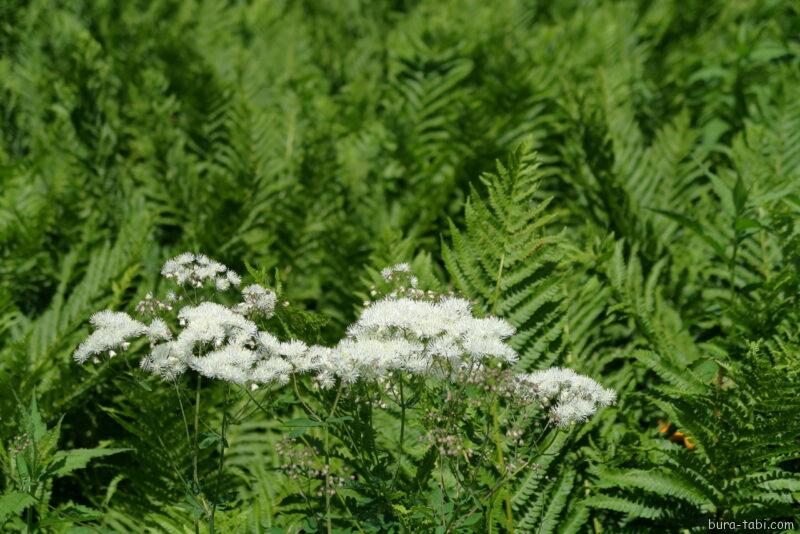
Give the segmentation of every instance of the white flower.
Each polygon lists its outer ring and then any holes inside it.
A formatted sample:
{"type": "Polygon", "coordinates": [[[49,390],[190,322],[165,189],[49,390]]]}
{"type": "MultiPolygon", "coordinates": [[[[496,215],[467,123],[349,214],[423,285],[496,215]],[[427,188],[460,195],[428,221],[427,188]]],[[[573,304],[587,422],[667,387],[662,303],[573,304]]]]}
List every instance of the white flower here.
{"type": "Polygon", "coordinates": [[[410,274],[411,268],[408,263],[400,263],[385,268],[381,271],[381,275],[384,280],[389,281],[392,279],[395,273],[399,273],[410,274]]]}
{"type": "Polygon", "coordinates": [[[213,344],[227,343],[242,346],[253,339],[257,332],[257,328],[255,324],[224,306],[210,302],[204,302],[197,306],[189,306],[181,309],[178,316],[184,328],[176,339],[176,346],[183,355],[191,355],[197,345],[206,343],[213,344]]]}
{"type": "Polygon", "coordinates": [[[223,291],[228,289],[231,285],[238,286],[241,280],[237,274],[224,265],[202,254],[196,256],[187,252],[165,262],[161,272],[165,278],[172,279],[179,285],[185,285],[198,288],[202,287],[206,281],[211,281],[219,291],[223,291]]]}
{"type": "Polygon", "coordinates": [[[330,372],[324,370],[329,368],[333,352],[332,348],[315,345],[310,347],[305,351],[295,355],[288,360],[292,365],[296,372],[305,372],[318,371],[319,373],[326,372],[330,375],[330,372]]]}
{"type": "Polygon", "coordinates": [[[177,377],[186,371],[187,365],[185,358],[180,357],[179,353],[175,349],[174,342],[169,342],[155,346],[149,355],[145,356],[140,363],[140,367],[144,370],[160,376],[165,379],[171,380],[177,377]]]}
{"type": "Polygon", "coordinates": [[[234,286],[239,286],[241,282],[241,278],[238,274],[231,270],[226,271],[226,277],[229,283],[234,286]]]}
{"type": "MultiPolygon", "coordinates": [[[[456,309],[444,301],[437,303],[407,298],[393,298],[389,297],[376,302],[368,308],[364,309],[357,322],[348,328],[348,335],[355,337],[366,334],[372,334],[390,330],[412,335],[419,338],[430,338],[445,332],[449,326],[459,319],[464,317],[460,309],[456,309]]],[[[469,306],[468,301],[463,301],[466,306],[468,314],[469,306]]]]}
{"type": "Polygon", "coordinates": [[[206,377],[228,381],[239,384],[243,384],[250,380],[252,367],[258,358],[258,353],[238,345],[228,345],[199,357],[191,357],[188,362],[190,367],[206,377]]]}
{"type": "Polygon", "coordinates": [[[242,289],[243,302],[237,305],[233,310],[243,314],[258,313],[270,318],[273,314],[277,298],[275,293],[257,284],[252,284],[242,289]]]}
{"type": "Polygon", "coordinates": [[[289,361],[302,357],[308,349],[307,345],[301,341],[297,340],[292,340],[292,341],[280,343],[278,350],[279,355],[286,357],[289,361]]]}
{"type": "Polygon", "coordinates": [[[147,330],[147,335],[152,344],[159,341],[167,341],[172,339],[172,334],[168,326],[165,321],[159,318],[157,318],[152,320],[147,330]]]}
{"type": "Polygon", "coordinates": [[[280,384],[285,384],[289,379],[292,369],[292,365],[280,358],[270,358],[258,362],[252,372],[251,380],[257,383],[262,383],[276,382],[280,384]]]}
{"type": "Polygon", "coordinates": [[[418,372],[423,368],[427,367],[427,360],[421,367],[418,361],[423,358],[424,345],[417,341],[410,341],[402,338],[384,339],[344,339],[337,345],[328,357],[328,369],[348,383],[354,382],[357,377],[362,375],[371,378],[379,378],[394,370],[405,370],[411,372],[418,372]]]}
{"type": "Polygon", "coordinates": [[[273,335],[267,332],[259,331],[255,337],[255,345],[262,356],[267,357],[271,357],[279,355],[281,342],[273,335]]]}
{"type": "MultiPolygon", "coordinates": [[[[396,371],[415,373],[433,373],[439,376],[451,375],[446,369],[460,369],[468,363],[471,367],[493,357],[510,363],[516,360],[516,352],[504,341],[515,332],[510,323],[494,317],[474,318],[468,300],[450,297],[438,301],[389,296],[364,309],[358,320],[347,329],[348,336],[332,349],[314,348],[287,356],[296,372],[316,372],[318,382],[325,387],[336,377],[347,385],[360,378],[381,380],[396,371]],[[450,366],[437,365],[437,361],[450,366]]],[[[402,264],[391,268],[386,273],[409,272],[402,264]]]]}
{"type": "Polygon", "coordinates": [[[121,312],[115,312],[106,310],[93,314],[89,322],[95,327],[95,331],[79,345],[73,356],[77,362],[83,363],[91,356],[108,351],[110,355],[116,354],[114,349],[121,347],[128,338],[139,337],[145,334],[149,330],[144,324],[131,318],[128,314],[121,312]]]}
{"type": "Polygon", "coordinates": [[[585,421],[601,407],[608,406],[614,403],[616,399],[616,394],[613,390],[605,388],[589,377],[581,375],[570,369],[554,367],[546,370],[537,371],[529,374],[520,374],[515,377],[515,391],[520,398],[527,401],[537,401],[546,403],[551,406],[550,411],[550,416],[559,426],[568,426],[573,423],[585,421]]]}

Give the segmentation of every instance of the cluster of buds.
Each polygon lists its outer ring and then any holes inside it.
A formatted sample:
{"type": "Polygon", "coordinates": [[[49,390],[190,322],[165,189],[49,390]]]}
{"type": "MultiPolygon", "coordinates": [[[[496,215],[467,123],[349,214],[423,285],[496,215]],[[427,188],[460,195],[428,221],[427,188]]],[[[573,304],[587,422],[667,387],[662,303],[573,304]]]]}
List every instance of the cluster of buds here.
{"type": "Polygon", "coordinates": [[[316,492],[317,497],[321,497],[327,494],[333,496],[338,488],[344,487],[348,482],[356,481],[356,476],[352,474],[347,475],[346,467],[343,475],[332,474],[330,465],[326,464],[321,467],[315,466],[315,459],[320,457],[320,451],[312,447],[298,447],[296,439],[292,438],[285,438],[277,443],[276,448],[278,455],[284,457],[284,461],[280,467],[292,480],[304,479],[322,481],[316,492]]]}
{"type": "Polygon", "coordinates": [[[160,312],[172,311],[173,307],[173,304],[182,300],[182,296],[176,295],[173,291],[169,291],[166,297],[163,301],[155,298],[151,292],[149,292],[145,295],[144,299],[138,302],[135,309],[138,314],[145,316],[150,315],[154,315],[160,312]]]}
{"type": "MultiPolygon", "coordinates": [[[[436,301],[446,297],[453,297],[456,295],[452,291],[445,293],[440,293],[430,290],[423,290],[418,288],[418,278],[412,274],[410,265],[407,263],[402,263],[384,268],[381,272],[381,276],[393,289],[387,296],[392,299],[407,298],[422,300],[436,301]]],[[[369,294],[372,299],[378,299],[382,298],[381,292],[375,285],[371,285],[369,294]]],[[[363,303],[364,307],[370,306],[374,301],[366,299],[363,303]]]]}
{"type": "Polygon", "coordinates": [[[512,445],[519,446],[523,445],[523,438],[522,440],[523,433],[522,429],[518,428],[511,428],[506,431],[506,436],[510,441],[512,445]]]}
{"type": "Polygon", "coordinates": [[[241,278],[233,271],[224,265],[202,254],[184,253],[167,261],[164,265],[161,272],[165,278],[174,280],[178,285],[201,288],[207,280],[213,282],[217,290],[224,291],[233,286],[238,286],[241,282],[241,278]]]}
{"type": "Polygon", "coordinates": [[[12,442],[9,448],[9,454],[19,454],[30,446],[32,442],[29,435],[26,432],[13,438],[12,442]]]}
{"type": "Polygon", "coordinates": [[[296,440],[292,438],[286,438],[276,443],[276,452],[283,460],[280,469],[284,471],[290,478],[295,479],[310,476],[310,473],[314,471],[313,466],[314,459],[319,457],[320,453],[316,448],[302,447],[298,448],[296,440]]]}
{"type": "Polygon", "coordinates": [[[372,400],[371,404],[373,408],[378,409],[384,409],[384,410],[388,408],[388,404],[385,400],[381,399],[374,399],[376,400],[372,400]]]}
{"type": "Polygon", "coordinates": [[[424,435],[420,436],[420,441],[426,444],[435,446],[440,454],[451,457],[463,457],[468,460],[472,457],[473,453],[472,449],[464,446],[463,440],[457,435],[448,433],[444,428],[435,428],[424,435]]]}
{"type": "Polygon", "coordinates": [[[330,466],[326,464],[322,469],[316,470],[310,473],[310,478],[318,478],[324,480],[324,483],[317,488],[316,494],[319,498],[323,496],[327,493],[330,497],[336,494],[336,488],[343,488],[346,483],[357,480],[355,475],[341,476],[330,473],[330,466]]]}

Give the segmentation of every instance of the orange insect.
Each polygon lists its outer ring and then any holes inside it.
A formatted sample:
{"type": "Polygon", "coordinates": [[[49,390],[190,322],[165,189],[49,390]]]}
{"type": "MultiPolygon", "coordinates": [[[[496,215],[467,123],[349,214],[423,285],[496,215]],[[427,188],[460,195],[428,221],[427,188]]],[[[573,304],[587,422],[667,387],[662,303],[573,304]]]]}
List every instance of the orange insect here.
{"type": "Polygon", "coordinates": [[[683,432],[677,430],[677,427],[669,422],[659,421],[659,425],[658,432],[670,441],[674,443],[679,444],[690,450],[694,449],[696,446],[692,439],[683,432]]]}

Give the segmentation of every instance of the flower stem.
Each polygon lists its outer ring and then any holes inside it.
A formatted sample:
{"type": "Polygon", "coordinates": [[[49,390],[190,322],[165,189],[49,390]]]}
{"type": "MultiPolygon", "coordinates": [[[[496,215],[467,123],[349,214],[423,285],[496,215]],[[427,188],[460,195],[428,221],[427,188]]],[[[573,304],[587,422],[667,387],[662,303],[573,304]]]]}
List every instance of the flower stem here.
{"type": "Polygon", "coordinates": [[[223,416],[221,425],[220,440],[220,455],[215,485],[214,495],[209,520],[209,526],[210,534],[215,534],[215,526],[214,522],[216,509],[219,495],[219,487],[224,461],[226,441],[225,435],[226,435],[228,412],[227,407],[229,395],[230,387],[228,386],[225,391],[225,398],[223,406],[223,416]]]}
{"type": "Polygon", "coordinates": [[[397,460],[397,464],[393,478],[390,493],[394,490],[399,473],[404,455],[404,436],[405,430],[406,408],[404,398],[404,388],[402,375],[398,373],[399,379],[400,411],[401,410],[400,430],[399,437],[399,448],[397,460]]]}
{"type": "MultiPolygon", "coordinates": [[[[325,465],[325,493],[326,515],[326,529],[328,534],[332,534],[331,505],[331,499],[329,483],[330,479],[329,450],[329,436],[328,421],[326,420],[325,424],[324,443],[325,465]]],[[[339,402],[343,388],[343,383],[340,382],[332,407],[328,416],[329,420],[334,414],[339,402]]]]}
{"type": "MultiPolygon", "coordinates": [[[[498,412],[498,400],[494,399],[491,410],[493,429],[493,436],[496,448],[498,469],[504,476],[506,470],[502,446],[502,442],[500,434],[500,426],[498,412]]],[[[513,534],[514,530],[513,525],[513,514],[510,496],[507,494],[503,496],[505,508],[505,512],[508,531],[513,534]]]]}

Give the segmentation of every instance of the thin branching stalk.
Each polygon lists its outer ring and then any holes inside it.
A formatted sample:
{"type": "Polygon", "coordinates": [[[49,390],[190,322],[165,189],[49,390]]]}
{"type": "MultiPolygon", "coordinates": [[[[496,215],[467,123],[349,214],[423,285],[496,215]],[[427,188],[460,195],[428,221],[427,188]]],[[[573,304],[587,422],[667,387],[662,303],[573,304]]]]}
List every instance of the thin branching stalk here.
{"type": "Polygon", "coordinates": [[[340,400],[344,385],[340,382],[335,398],[324,427],[324,447],[325,463],[324,467],[325,481],[325,495],[326,517],[326,527],[328,534],[332,533],[330,482],[331,478],[330,473],[329,442],[329,428],[330,423],[328,420],[332,418],[340,400]]]}
{"type": "Polygon", "coordinates": [[[390,492],[394,490],[402,463],[404,456],[404,441],[406,417],[406,408],[404,394],[404,383],[402,373],[398,373],[399,391],[399,402],[401,414],[398,453],[397,460],[397,464],[393,478],[390,492]]]}
{"type": "Polygon", "coordinates": [[[226,443],[226,434],[228,419],[228,405],[230,386],[226,386],[225,391],[225,395],[223,405],[223,414],[220,432],[220,454],[215,483],[214,495],[209,518],[209,524],[210,534],[215,534],[215,513],[219,498],[219,490],[222,474],[224,462],[226,443]]]}

